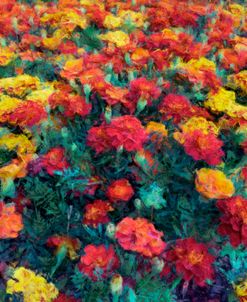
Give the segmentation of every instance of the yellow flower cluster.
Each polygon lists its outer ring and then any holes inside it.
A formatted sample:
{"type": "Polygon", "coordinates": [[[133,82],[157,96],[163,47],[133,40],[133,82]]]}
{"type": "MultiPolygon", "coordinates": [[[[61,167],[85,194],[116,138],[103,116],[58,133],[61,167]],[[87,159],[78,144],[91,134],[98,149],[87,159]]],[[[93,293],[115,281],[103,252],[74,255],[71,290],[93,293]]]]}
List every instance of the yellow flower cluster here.
{"type": "Polygon", "coordinates": [[[233,117],[242,117],[246,119],[247,119],[247,110],[245,106],[236,103],[236,96],[234,91],[229,91],[221,87],[216,93],[210,92],[207,99],[205,103],[204,102],[205,107],[210,108],[210,110],[216,113],[225,113],[230,116],[233,117]]]}
{"type": "Polygon", "coordinates": [[[33,77],[29,75],[25,74],[21,75],[19,75],[15,77],[12,77],[0,79],[0,89],[4,91],[10,95],[12,95],[20,97],[24,96],[29,92],[32,90],[37,89],[37,88],[40,84],[40,82],[38,78],[37,77],[33,77]]]}
{"type": "Polygon", "coordinates": [[[235,89],[236,88],[240,88],[246,95],[247,93],[247,70],[244,70],[236,74],[232,75],[231,74],[228,78],[228,82],[231,87],[235,89]]]}
{"type": "Polygon", "coordinates": [[[130,22],[136,26],[134,27],[141,27],[143,26],[145,21],[145,17],[142,13],[129,10],[120,10],[117,15],[111,14],[107,14],[107,15],[104,20],[103,24],[105,28],[110,29],[115,29],[122,26],[123,25],[128,22],[130,22]]]}
{"type": "Polygon", "coordinates": [[[247,279],[244,280],[238,284],[234,284],[233,286],[235,291],[235,293],[241,300],[242,301],[247,301],[247,279]]]}
{"type": "Polygon", "coordinates": [[[130,42],[129,35],[122,31],[118,30],[116,31],[110,31],[105,34],[103,34],[99,35],[99,38],[105,41],[107,41],[113,43],[118,47],[123,47],[129,44],[130,42]]]}
{"type": "Polygon", "coordinates": [[[188,63],[179,62],[177,67],[188,72],[190,74],[196,74],[199,72],[197,71],[205,70],[214,72],[216,71],[216,67],[214,62],[207,59],[208,58],[202,57],[197,60],[198,59],[192,59],[187,62],[188,63]]]}
{"type": "Polygon", "coordinates": [[[12,277],[13,279],[8,280],[7,284],[7,288],[6,290],[8,294],[18,293],[22,293],[24,298],[24,302],[51,302],[58,296],[58,291],[56,287],[52,283],[48,283],[45,278],[40,275],[37,275],[32,271],[23,267],[18,267],[14,272],[12,277]]]}
{"type": "Polygon", "coordinates": [[[10,62],[16,58],[16,56],[15,52],[8,47],[0,47],[0,66],[5,66],[9,64],[10,62]]]}
{"type": "Polygon", "coordinates": [[[0,139],[0,148],[5,147],[9,150],[16,150],[19,156],[20,155],[29,153],[30,154],[35,152],[36,148],[34,144],[23,134],[16,135],[16,134],[11,133],[9,134],[3,135],[0,139]]]}

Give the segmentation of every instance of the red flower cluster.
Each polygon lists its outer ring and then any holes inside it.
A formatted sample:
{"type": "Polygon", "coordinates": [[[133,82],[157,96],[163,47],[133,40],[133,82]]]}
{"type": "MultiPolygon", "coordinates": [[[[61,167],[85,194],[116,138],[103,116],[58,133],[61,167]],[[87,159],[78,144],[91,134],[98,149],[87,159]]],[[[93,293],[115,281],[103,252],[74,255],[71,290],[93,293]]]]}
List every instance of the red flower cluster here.
{"type": "Polygon", "coordinates": [[[241,244],[241,243],[247,246],[247,199],[241,196],[235,196],[230,198],[222,200],[217,200],[217,206],[223,214],[221,218],[221,222],[218,229],[219,234],[223,236],[229,236],[231,244],[235,247],[241,244]]]}
{"type": "Polygon", "coordinates": [[[85,206],[85,213],[83,219],[83,224],[85,224],[91,226],[96,227],[100,224],[103,224],[109,222],[108,212],[113,210],[109,202],[101,200],[95,200],[94,202],[85,206]]]}
{"type": "Polygon", "coordinates": [[[159,97],[161,93],[161,90],[157,87],[153,81],[150,81],[143,77],[132,80],[130,83],[130,90],[128,96],[128,97],[131,101],[136,103],[139,99],[141,99],[146,100],[148,105],[151,105],[151,102],[159,97]]]}
{"type": "Polygon", "coordinates": [[[95,281],[108,277],[111,273],[119,267],[119,259],[115,253],[114,248],[111,244],[107,249],[104,244],[98,246],[90,244],[84,248],[85,255],[81,257],[79,265],[79,270],[95,281]]]}
{"type": "Polygon", "coordinates": [[[147,257],[151,257],[156,256],[161,254],[164,249],[166,245],[164,241],[160,238],[163,236],[163,232],[160,232],[155,229],[154,225],[144,218],[138,218],[134,219],[129,217],[125,217],[116,227],[116,232],[115,236],[123,249],[132,251],[137,252],[147,257]]]}
{"type": "Polygon", "coordinates": [[[189,132],[184,135],[184,137],[185,141],[183,145],[186,153],[191,156],[194,160],[204,160],[207,164],[212,165],[216,165],[220,164],[222,160],[222,156],[224,156],[224,153],[221,148],[223,146],[223,142],[216,137],[213,133],[209,133],[205,134],[200,130],[194,130],[196,131],[189,132]]]}
{"type": "Polygon", "coordinates": [[[124,201],[126,202],[130,200],[134,194],[134,191],[131,185],[127,179],[120,179],[111,183],[108,188],[106,194],[109,199],[113,202],[124,201]]]}
{"type": "Polygon", "coordinates": [[[27,101],[25,102],[24,102],[20,105],[9,115],[7,119],[10,124],[18,125],[24,127],[31,127],[38,124],[43,120],[47,119],[47,114],[45,109],[44,106],[36,102],[32,101],[27,101]]]}
{"type": "Polygon", "coordinates": [[[166,256],[166,260],[176,264],[176,269],[177,273],[182,275],[184,280],[187,281],[194,279],[195,283],[200,286],[204,286],[207,279],[212,279],[214,274],[214,270],[212,265],[214,261],[214,256],[208,253],[207,246],[202,243],[197,243],[194,238],[189,238],[185,239],[181,239],[176,241],[175,247],[171,250],[167,252],[166,256]]]}
{"type": "Polygon", "coordinates": [[[43,155],[42,160],[41,158],[42,163],[42,167],[46,170],[49,175],[54,175],[54,172],[57,171],[62,171],[67,168],[69,167],[69,163],[67,161],[65,157],[65,152],[64,148],[61,147],[51,148],[50,150],[47,154],[43,155]]]}
{"type": "Polygon", "coordinates": [[[172,119],[173,123],[177,124],[181,122],[183,120],[185,120],[193,116],[201,116],[206,118],[210,117],[209,113],[203,108],[192,105],[188,99],[184,96],[182,95],[172,94],[168,94],[162,101],[160,105],[159,106],[159,110],[162,114],[163,119],[166,120],[172,119]]]}
{"type": "Polygon", "coordinates": [[[113,118],[110,124],[103,124],[97,127],[93,127],[88,131],[87,144],[91,147],[98,153],[99,153],[113,149],[117,149],[123,147],[127,151],[137,151],[141,149],[148,138],[148,136],[144,128],[141,123],[136,117],[129,115],[113,118]]]}
{"type": "Polygon", "coordinates": [[[92,106],[91,104],[87,104],[85,100],[82,96],[69,94],[70,93],[61,92],[57,92],[52,94],[49,98],[49,102],[51,106],[52,109],[57,108],[55,107],[62,106],[64,110],[64,112],[63,113],[65,117],[72,118],[76,116],[74,115],[79,115],[83,117],[87,115],[91,112],[92,106]]]}

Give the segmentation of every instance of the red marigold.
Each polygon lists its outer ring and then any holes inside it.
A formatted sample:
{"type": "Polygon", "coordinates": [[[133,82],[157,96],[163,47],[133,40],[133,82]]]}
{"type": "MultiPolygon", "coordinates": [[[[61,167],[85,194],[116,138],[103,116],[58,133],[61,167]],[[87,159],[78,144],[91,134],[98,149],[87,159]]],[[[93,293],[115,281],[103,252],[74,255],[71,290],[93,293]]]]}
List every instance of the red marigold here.
{"type": "Polygon", "coordinates": [[[235,247],[241,244],[241,243],[247,246],[247,199],[241,196],[235,196],[230,198],[222,200],[217,200],[217,206],[224,215],[220,218],[221,222],[218,229],[219,234],[223,236],[229,236],[231,244],[235,247]]]}
{"type": "Polygon", "coordinates": [[[154,225],[144,218],[138,218],[134,219],[129,217],[125,217],[116,227],[116,232],[115,236],[123,249],[132,251],[140,253],[145,256],[150,257],[156,256],[161,254],[164,249],[166,245],[164,241],[160,238],[163,236],[163,232],[160,232],[155,229],[154,225]]]}
{"type": "Polygon", "coordinates": [[[15,238],[17,238],[19,234],[23,227],[22,216],[21,214],[17,213],[14,205],[8,204],[7,205],[2,202],[0,202],[0,239],[15,238]]]}
{"type": "Polygon", "coordinates": [[[159,106],[159,110],[162,114],[164,119],[166,120],[173,119],[174,124],[180,123],[182,119],[188,118],[191,117],[191,106],[190,102],[185,96],[173,94],[168,94],[163,100],[159,106]]]}
{"type": "Polygon", "coordinates": [[[106,193],[108,198],[113,202],[121,201],[125,201],[126,202],[130,200],[134,194],[134,191],[131,185],[128,180],[123,178],[112,182],[109,186],[106,193]]]}
{"type": "Polygon", "coordinates": [[[88,131],[87,144],[91,147],[98,153],[112,149],[117,149],[123,147],[127,152],[133,151],[137,151],[142,149],[143,145],[148,138],[148,136],[144,128],[141,123],[136,117],[128,115],[113,118],[110,124],[103,124],[98,127],[93,127],[88,131]]]}
{"type": "Polygon", "coordinates": [[[38,124],[43,120],[47,118],[47,114],[45,109],[44,106],[36,102],[32,101],[25,101],[14,110],[8,117],[8,121],[9,123],[21,126],[26,127],[26,126],[31,127],[38,124]]]}
{"type": "Polygon", "coordinates": [[[177,240],[175,247],[171,250],[167,252],[166,256],[166,260],[171,261],[173,264],[175,261],[176,269],[177,273],[182,275],[184,280],[187,281],[194,279],[195,283],[200,286],[204,286],[207,279],[212,279],[214,275],[214,270],[212,265],[215,258],[209,253],[205,244],[196,242],[194,238],[189,238],[185,239],[181,239],[177,240]]]}
{"type": "Polygon", "coordinates": [[[211,118],[210,114],[207,111],[207,110],[198,106],[192,105],[188,99],[185,96],[181,95],[173,94],[171,93],[166,96],[162,101],[159,106],[159,110],[162,114],[163,119],[166,120],[172,119],[174,124],[178,124],[182,121],[194,116],[202,116],[206,118],[211,118]]]}
{"type": "Polygon", "coordinates": [[[67,168],[69,167],[69,163],[67,161],[65,157],[65,152],[64,148],[60,147],[56,147],[51,149],[50,150],[50,151],[42,157],[42,165],[46,170],[49,175],[54,175],[54,172],[57,171],[62,171],[67,168]]]}
{"type": "Polygon", "coordinates": [[[107,248],[103,245],[96,246],[98,245],[89,244],[84,249],[85,254],[81,257],[79,265],[79,270],[83,273],[90,277],[92,280],[96,281],[102,278],[107,278],[115,270],[119,267],[119,260],[114,250],[114,247],[111,245],[107,248]]]}
{"type": "Polygon", "coordinates": [[[85,206],[85,213],[83,219],[83,223],[91,226],[96,227],[100,224],[102,224],[106,223],[110,221],[108,216],[108,212],[113,210],[109,202],[101,200],[95,200],[94,202],[85,206]]]}
{"type": "Polygon", "coordinates": [[[69,94],[61,91],[62,92],[57,92],[52,94],[49,98],[49,102],[51,106],[52,110],[58,106],[62,106],[64,109],[64,113],[63,113],[65,117],[72,118],[76,115],[79,115],[83,117],[89,114],[92,108],[92,105],[86,102],[85,98],[81,97],[83,96],[69,94]]]}
{"type": "Polygon", "coordinates": [[[128,97],[133,101],[136,102],[140,99],[146,100],[148,105],[151,105],[152,100],[156,99],[160,96],[161,92],[160,88],[157,87],[153,81],[150,81],[143,77],[132,80],[130,83],[130,89],[128,97]]]}
{"type": "Polygon", "coordinates": [[[223,146],[223,142],[216,137],[213,133],[209,133],[205,134],[200,130],[194,130],[196,131],[189,132],[184,135],[184,137],[185,141],[183,145],[186,153],[191,156],[194,160],[204,160],[207,164],[212,165],[217,165],[221,163],[222,159],[221,159],[224,154],[224,153],[221,148],[223,146]]]}
{"type": "Polygon", "coordinates": [[[68,296],[62,293],[60,293],[58,297],[54,300],[52,301],[55,302],[78,302],[80,301],[75,298],[71,296],[68,296]]]}

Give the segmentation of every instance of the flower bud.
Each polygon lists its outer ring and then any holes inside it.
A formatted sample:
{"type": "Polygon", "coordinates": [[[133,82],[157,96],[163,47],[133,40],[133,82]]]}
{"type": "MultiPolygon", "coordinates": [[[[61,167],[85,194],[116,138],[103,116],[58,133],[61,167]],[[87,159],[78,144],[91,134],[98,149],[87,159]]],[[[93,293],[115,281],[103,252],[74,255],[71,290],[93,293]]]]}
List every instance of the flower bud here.
{"type": "Polygon", "coordinates": [[[164,262],[163,259],[161,259],[157,257],[156,257],[152,259],[152,265],[153,265],[152,267],[153,271],[159,273],[163,270],[164,266],[164,262]]]}
{"type": "Polygon", "coordinates": [[[121,295],[123,288],[123,279],[121,275],[119,274],[117,274],[113,276],[110,282],[110,286],[111,292],[113,296],[116,295],[121,295]]]}
{"type": "Polygon", "coordinates": [[[134,201],[134,204],[137,210],[140,210],[142,207],[142,201],[138,198],[137,197],[134,201]]]}
{"type": "Polygon", "coordinates": [[[106,234],[109,238],[114,239],[115,237],[116,227],[114,223],[109,223],[106,228],[106,234]]]}

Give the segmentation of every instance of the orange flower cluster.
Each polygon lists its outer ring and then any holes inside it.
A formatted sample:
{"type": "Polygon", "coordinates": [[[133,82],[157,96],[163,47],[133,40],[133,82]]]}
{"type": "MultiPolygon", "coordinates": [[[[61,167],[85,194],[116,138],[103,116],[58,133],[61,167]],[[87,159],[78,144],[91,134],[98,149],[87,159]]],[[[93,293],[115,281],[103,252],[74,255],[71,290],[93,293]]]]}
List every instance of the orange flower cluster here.
{"type": "Polygon", "coordinates": [[[137,252],[147,257],[153,257],[161,254],[163,251],[166,245],[164,241],[160,238],[163,236],[163,232],[160,232],[155,229],[154,225],[147,220],[143,218],[138,218],[134,219],[129,217],[125,217],[116,227],[116,232],[115,236],[119,243],[125,250],[129,250],[137,252]]]}
{"type": "Polygon", "coordinates": [[[0,239],[14,238],[18,237],[20,231],[22,230],[23,226],[22,218],[21,214],[17,213],[15,209],[15,206],[10,204],[5,204],[2,202],[0,202],[0,239]]]}

